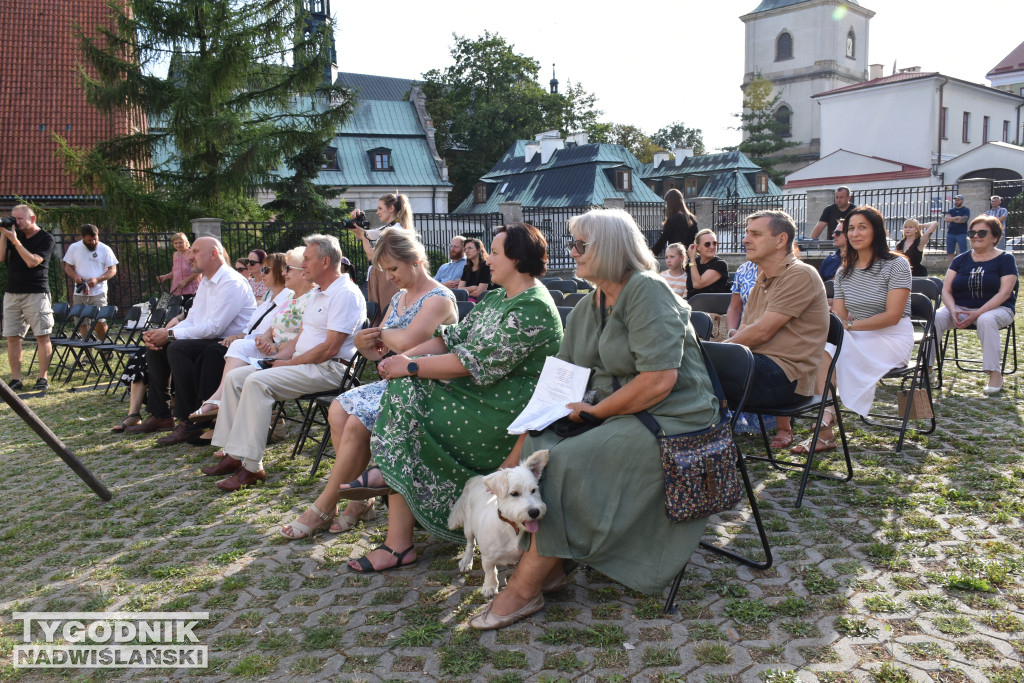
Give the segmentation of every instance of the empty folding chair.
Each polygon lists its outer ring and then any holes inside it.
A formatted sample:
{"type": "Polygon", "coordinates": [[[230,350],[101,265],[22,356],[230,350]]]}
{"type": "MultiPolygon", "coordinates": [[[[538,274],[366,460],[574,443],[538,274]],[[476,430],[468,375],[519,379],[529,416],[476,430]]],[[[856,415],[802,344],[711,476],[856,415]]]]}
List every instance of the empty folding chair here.
{"type": "Polygon", "coordinates": [[[690,315],[690,322],[694,329],[698,338],[703,341],[709,341],[713,333],[714,323],[709,314],[702,311],[692,311],[690,315]]]}
{"type": "Polygon", "coordinates": [[[714,314],[725,315],[728,311],[732,296],[732,293],[703,293],[695,295],[687,300],[692,310],[714,314]]]}
{"type": "Polygon", "coordinates": [[[575,307],[581,300],[587,296],[588,292],[575,292],[563,296],[563,301],[562,305],[571,307],[575,307]]]}

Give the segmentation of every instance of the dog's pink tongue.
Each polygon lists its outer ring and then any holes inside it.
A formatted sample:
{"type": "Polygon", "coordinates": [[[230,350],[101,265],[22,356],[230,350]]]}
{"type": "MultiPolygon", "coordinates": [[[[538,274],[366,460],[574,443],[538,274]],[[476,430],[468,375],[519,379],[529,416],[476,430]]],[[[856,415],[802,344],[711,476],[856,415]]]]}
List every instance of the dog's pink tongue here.
{"type": "Polygon", "coordinates": [[[524,528],[530,533],[536,533],[538,530],[538,522],[534,520],[531,520],[524,522],[524,528]]]}

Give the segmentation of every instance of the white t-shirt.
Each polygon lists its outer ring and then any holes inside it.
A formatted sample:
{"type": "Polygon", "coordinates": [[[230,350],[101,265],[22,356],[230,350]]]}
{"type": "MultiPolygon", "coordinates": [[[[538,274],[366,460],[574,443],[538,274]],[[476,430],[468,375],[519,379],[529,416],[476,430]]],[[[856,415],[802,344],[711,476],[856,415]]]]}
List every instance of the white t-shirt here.
{"type": "Polygon", "coordinates": [[[347,274],[343,274],[325,290],[315,287],[307,303],[300,332],[293,356],[296,357],[325,342],[329,331],[341,332],[348,335],[336,357],[348,361],[355,352],[354,336],[361,328],[366,318],[366,301],[358,287],[347,274]]]}
{"type": "MultiPolygon", "coordinates": [[[[91,251],[79,240],[69,246],[63,261],[72,265],[76,273],[84,279],[97,278],[103,275],[110,266],[117,265],[119,262],[111,248],[102,242],[98,243],[96,249],[91,251]]],[[[102,281],[93,287],[85,289],[81,294],[88,296],[95,296],[103,294],[107,291],[107,281],[102,281]]]]}

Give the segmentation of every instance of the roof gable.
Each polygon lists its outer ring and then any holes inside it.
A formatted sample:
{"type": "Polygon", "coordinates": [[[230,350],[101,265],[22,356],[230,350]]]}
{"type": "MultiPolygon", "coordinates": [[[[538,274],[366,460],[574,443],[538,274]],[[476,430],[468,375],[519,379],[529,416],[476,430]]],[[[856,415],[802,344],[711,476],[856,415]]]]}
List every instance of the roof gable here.
{"type": "Polygon", "coordinates": [[[1022,42],[985,75],[989,77],[1017,71],[1024,71],[1024,42],[1022,42]]]}
{"type": "Polygon", "coordinates": [[[338,74],[335,82],[357,92],[359,99],[370,100],[404,101],[408,99],[409,92],[413,85],[418,84],[415,80],[345,72],[338,74]]]}

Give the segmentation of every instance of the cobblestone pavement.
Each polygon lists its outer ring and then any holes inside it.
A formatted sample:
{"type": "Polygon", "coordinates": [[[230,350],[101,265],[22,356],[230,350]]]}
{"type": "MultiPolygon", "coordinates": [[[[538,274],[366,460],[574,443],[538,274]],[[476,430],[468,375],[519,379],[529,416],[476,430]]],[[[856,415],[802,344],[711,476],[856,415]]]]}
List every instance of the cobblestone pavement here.
{"type": "MultiPolygon", "coordinates": [[[[5,407],[1,407],[0,571],[8,578],[0,584],[0,678],[16,680],[416,680],[533,681],[578,680],[885,682],[1023,681],[1024,463],[1019,380],[1011,376],[1001,397],[983,398],[981,375],[954,374],[939,393],[940,428],[931,436],[912,436],[903,455],[894,454],[895,435],[850,421],[856,474],[852,483],[811,481],[801,509],[794,509],[797,478],[756,464],[751,469],[776,560],[772,569],[756,572],[701,549],[693,557],[680,591],[677,614],[662,613],[663,596],[639,595],[584,567],[536,616],[512,627],[482,635],[466,628],[467,617],[482,604],[479,560],[466,576],[455,567],[462,548],[421,534],[415,540],[422,559],[412,568],[365,577],[352,574],[344,564],[384,539],[387,514],[346,534],[289,542],[277,533],[315,498],[327,470],[308,480],[309,453],[290,461],[290,440],[270,448],[267,483],[233,494],[223,494],[198,469],[211,461],[212,448],[157,448],[152,437],[114,437],[106,430],[123,416],[125,405],[97,392],[74,394],[58,388],[30,403],[113,492],[113,501],[102,503],[5,407]],[[12,669],[11,651],[21,640],[20,624],[10,621],[13,611],[156,611],[209,610],[210,619],[197,635],[211,649],[211,666],[205,670],[64,670],[45,672],[12,669]]],[[[760,552],[744,507],[713,519],[707,533],[748,553],[760,552]]],[[[757,451],[757,441],[743,439],[746,453],[757,451]]]]}

